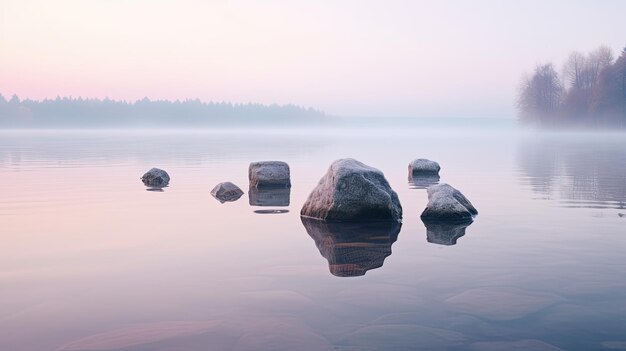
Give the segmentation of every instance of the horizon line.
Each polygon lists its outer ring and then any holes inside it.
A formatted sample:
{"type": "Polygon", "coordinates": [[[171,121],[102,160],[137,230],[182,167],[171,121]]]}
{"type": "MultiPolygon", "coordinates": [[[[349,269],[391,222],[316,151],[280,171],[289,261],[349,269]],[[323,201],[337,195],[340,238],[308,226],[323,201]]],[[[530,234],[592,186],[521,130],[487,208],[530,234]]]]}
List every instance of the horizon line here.
{"type": "Polygon", "coordinates": [[[21,97],[15,93],[5,95],[0,92],[0,98],[8,102],[15,97],[21,102],[27,101],[39,103],[49,101],[65,100],[78,101],[109,101],[119,103],[126,103],[133,104],[144,101],[155,102],[183,103],[190,102],[198,102],[202,104],[229,104],[234,106],[249,105],[271,106],[288,107],[288,106],[297,107],[303,109],[309,109],[325,113],[323,110],[314,107],[296,104],[297,103],[287,103],[283,104],[277,103],[263,103],[250,101],[246,102],[241,102],[209,100],[200,99],[199,97],[194,98],[176,99],[155,99],[145,96],[139,99],[115,99],[107,96],[103,97],[88,97],[78,96],[76,97],[71,95],[67,96],[62,96],[58,95],[53,98],[49,97],[39,98],[21,97]]]}

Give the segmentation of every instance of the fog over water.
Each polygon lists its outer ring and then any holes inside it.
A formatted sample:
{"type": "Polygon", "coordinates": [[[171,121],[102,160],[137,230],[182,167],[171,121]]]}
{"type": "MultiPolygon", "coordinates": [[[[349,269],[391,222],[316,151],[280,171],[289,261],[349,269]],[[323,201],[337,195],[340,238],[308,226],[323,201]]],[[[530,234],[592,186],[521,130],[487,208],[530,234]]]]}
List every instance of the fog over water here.
{"type": "Polygon", "coordinates": [[[469,116],[514,117],[516,95],[521,76],[540,62],[553,62],[559,67],[573,50],[587,52],[604,43],[618,54],[624,46],[626,2],[618,0],[587,1],[583,0],[529,0],[520,2],[407,0],[289,1],[193,1],[139,0],[135,1],[3,0],[0,4],[0,91],[6,98],[16,94],[23,98],[79,97],[136,101],[144,98],[176,100],[195,99],[232,103],[295,104],[319,109],[333,115],[465,117],[469,116]]]}
{"type": "Polygon", "coordinates": [[[613,349],[624,342],[624,300],[626,201],[626,139],[620,133],[535,133],[497,126],[489,130],[421,128],[384,129],[338,128],[264,130],[176,131],[0,131],[0,154],[2,246],[0,285],[4,286],[0,303],[0,344],[13,351],[62,350],[168,350],[172,348],[236,350],[283,349],[509,349],[513,347],[558,348],[565,350],[613,349]],[[381,170],[399,196],[404,214],[400,228],[341,228],[308,224],[299,218],[300,207],[332,161],[349,156],[381,170]],[[407,164],[421,156],[441,163],[440,183],[449,183],[463,192],[480,212],[473,223],[459,226],[425,225],[419,216],[426,204],[426,191],[407,180],[407,164]],[[248,192],[247,164],[260,160],[281,160],[290,164],[292,190],[277,194],[248,192]],[[167,170],[172,179],[163,192],[148,192],[138,177],[153,166],[167,170]],[[245,195],[235,202],[222,204],[208,194],[215,184],[229,180],[243,188],[245,195]]]}
{"type": "Polygon", "coordinates": [[[441,1],[437,0],[265,0],[132,0],[0,0],[0,351],[303,351],[626,350],[626,61],[626,0],[441,1]],[[359,221],[323,221],[312,217],[355,219],[359,221]],[[268,172],[256,162],[276,161],[268,172]]]}

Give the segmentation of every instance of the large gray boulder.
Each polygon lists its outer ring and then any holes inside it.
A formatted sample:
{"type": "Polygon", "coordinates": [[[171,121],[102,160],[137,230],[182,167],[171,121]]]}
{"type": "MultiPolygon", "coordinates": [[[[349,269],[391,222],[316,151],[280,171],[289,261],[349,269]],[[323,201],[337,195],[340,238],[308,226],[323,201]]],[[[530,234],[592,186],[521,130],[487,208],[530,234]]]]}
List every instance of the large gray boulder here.
{"type": "Polygon", "coordinates": [[[147,186],[157,188],[165,187],[169,184],[170,178],[167,172],[163,170],[156,168],[152,168],[141,177],[142,182],[147,186]]]}
{"type": "Polygon", "coordinates": [[[291,187],[290,176],[290,170],[287,163],[279,161],[261,161],[249,163],[249,177],[250,187],[291,187]]]}
{"type": "Polygon", "coordinates": [[[408,167],[409,174],[409,178],[415,175],[438,175],[440,170],[440,166],[437,162],[426,159],[420,159],[416,159],[411,162],[408,167]]]}
{"type": "Polygon", "coordinates": [[[439,220],[448,221],[464,221],[471,220],[478,212],[468,199],[458,190],[447,184],[442,184],[427,187],[428,203],[426,208],[421,215],[422,220],[427,221],[439,220]]]}
{"type": "Polygon", "coordinates": [[[399,221],[402,217],[402,208],[397,195],[392,189],[381,171],[353,159],[341,159],[332,163],[327,172],[319,182],[316,188],[312,191],[301,210],[302,216],[332,221],[399,221]]]}
{"type": "Polygon", "coordinates": [[[239,187],[231,182],[223,182],[216,185],[211,191],[211,195],[222,203],[235,201],[239,199],[244,193],[239,187]]]}

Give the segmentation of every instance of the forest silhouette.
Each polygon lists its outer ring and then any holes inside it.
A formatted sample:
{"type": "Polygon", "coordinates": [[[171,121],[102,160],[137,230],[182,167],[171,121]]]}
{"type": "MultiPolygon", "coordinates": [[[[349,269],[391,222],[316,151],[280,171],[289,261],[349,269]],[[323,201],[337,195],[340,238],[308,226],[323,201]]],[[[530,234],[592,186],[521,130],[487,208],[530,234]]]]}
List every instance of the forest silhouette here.
{"type": "Polygon", "coordinates": [[[532,74],[523,78],[518,97],[519,120],[525,124],[546,127],[575,127],[626,128],[626,47],[615,60],[611,49],[605,46],[601,46],[586,55],[577,51],[571,53],[562,68],[559,74],[552,63],[539,64],[532,74]]]}
{"type": "Polygon", "coordinates": [[[42,100],[21,99],[14,94],[9,100],[0,95],[0,128],[61,128],[84,127],[90,128],[109,127],[211,127],[279,125],[294,125],[316,123],[326,119],[326,115],[318,110],[291,105],[234,104],[225,102],[203,102],[198,99],[181,101],[153,100],[146,98],[132,102],[104,99],[92,99],[60,97],[42,100]]]}

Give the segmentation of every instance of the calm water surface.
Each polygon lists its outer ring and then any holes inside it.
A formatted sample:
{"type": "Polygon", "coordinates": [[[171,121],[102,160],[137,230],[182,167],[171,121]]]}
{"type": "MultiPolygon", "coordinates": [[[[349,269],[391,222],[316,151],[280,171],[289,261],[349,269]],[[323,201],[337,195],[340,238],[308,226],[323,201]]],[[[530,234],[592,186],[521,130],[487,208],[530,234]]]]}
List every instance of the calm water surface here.
{"type": "Polygon", "coordinates": [[[200,350],[563,350],[626,349],[626,138],[622,135],[533,135],[507,131],[475,132],[393,131],[348,133],[337,131],[233,132],[27,132],[0,131],[0,349],[4,351],[85,350],[165,351],[200,350]],[[402,225],[336,227],[301,221],[298,210],[333,160],[350,156],[382,170],[400,198],[405,213],[402,225]],[[468,227],[425,226],[419,217],[427,202],[424,186],[407,181],[407,164],[417,157],[431,158],[442,164],[441,180],[460,189],[479,210],[479,217],[468,227]],[[248,192],[247,167],[251,160],[282,160],[291,164],[292,190],[272,193],[248,192]],[[147,191],[138,178],[153,165],[167,170],[173,179],[163,192],[147,191]],[[211,187],[222,181],[233,181],[247,193],[236,202],[222,204],[210,196],[211,187]]]}

